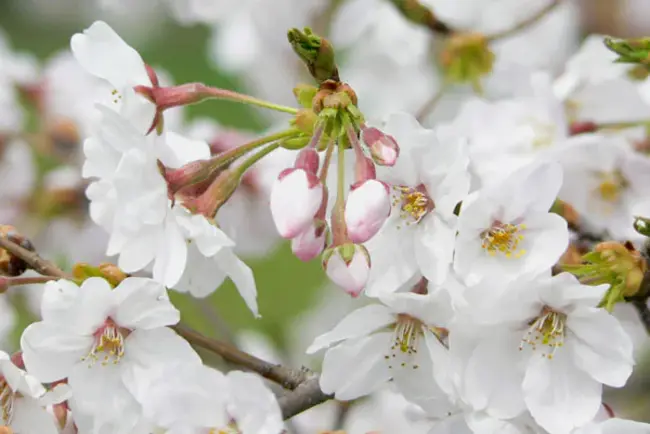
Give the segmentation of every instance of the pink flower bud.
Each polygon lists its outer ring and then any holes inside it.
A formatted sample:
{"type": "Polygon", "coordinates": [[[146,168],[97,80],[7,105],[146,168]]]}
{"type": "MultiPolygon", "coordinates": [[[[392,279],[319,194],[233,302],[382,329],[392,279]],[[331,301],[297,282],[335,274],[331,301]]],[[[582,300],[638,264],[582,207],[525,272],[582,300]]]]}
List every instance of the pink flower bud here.
{"type": "Polygon", "coordinates": [[[345,220],[349,239],[355,243],[364,243],[375,235],[379,230],[389,215],[391,210],[390,189],[385,183],[375,180],[368,180],[354,186],[348,196],[345,209],[345,220]]]}
{"type": "Polygon", "coordinates": [[[309,228],[324,199],[324,189],[318,178],[314,174],[301,169],[290,168],[285,170],[281,173],[273,186],[270,197],[270,208],[274,222],[279,233],[283,238],[290,239],[295,237],[309,228]]]}
{"type": "Polygon", "coordinates": [[[312,224],[312,225],[292,239],[292,250],[295,256],[301,260],[307,262],[313,259],[322,253],[325,248],[328,230],[327,223],[322,220],[315,219],[312,224]]]}
{"type": "Polygon", "coordinates": [[[353,297],[358,297],[363,290],[368,280],[370,269],[370,257],[365,247],[361,245],[357,245],[349,243],[326,250],[324,257],[323,265],[329,279],[353,297]]]}
{"type": "Polygon", "coordinates": [[[398,158],[400,150],[399,146],[393,137],[384,133],[378,129],[373,127],[365,128],[361,131],[361,139],[368,148],[375,163],[384,166],[393,166],[398,158]]]}

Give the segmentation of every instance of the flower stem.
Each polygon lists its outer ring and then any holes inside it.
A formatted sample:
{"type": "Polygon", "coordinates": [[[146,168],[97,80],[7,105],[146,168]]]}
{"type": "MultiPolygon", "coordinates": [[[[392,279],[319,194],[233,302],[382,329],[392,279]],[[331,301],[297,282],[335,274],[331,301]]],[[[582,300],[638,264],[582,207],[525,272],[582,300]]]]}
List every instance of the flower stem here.
{"type": "Polygon", "coordinates": [[[280,147],[279,143],[276,142],[271,144],[265,148],[259,151],[245,160],[236,168],[236,172],[237,176],[242,177],[245,172],[253,165],[264,157],[280,147]]]}
{"type": "Polygon", "coordinates": [[[325,155],[320,175],[320,180],[325,186],[327,178],[329,167],[331,163],[331,160],[336,143],[336,142],[332,136],[327,146],[325,155]]]}
{"type": "Polygon", "coordinates": [[[0,293],[4,292],[10,287],[26,285],[37,284],[41,284],[46,283],[53,280],[58,280],[60,277],[50,276],[34,276],[30,277],[4,277],[0,278],[0,293]]]}
{"type": "Polygon", "coordinates": [[[201,83],[188,83],[182,85],[170,87],[154,89],[154,98],[158,107],[163,110],[172,107],[197,103],[202,102],[208,99],[219,99],[233,101],[287,113],[296,114],[298,109],[277,104],[230,90],[212,87],[201,83]]]}
{"type": "Polygon", "coordinates": [[[214,157],[215,167],[216,168],[222,167],[228,165],[249,152],[258,148],[268,143],[276,141],[285,138],[296,136],[301,132],[297,129],[290,129],[284,131],[269,135],[250,142],[224,152],[214,157]]]}
{"type": "Polygon", "coordinates": [[[562,0],[552,0],[549,4],[533,15],[510,28],[485,37],[490,42],[511,36],[533,25],[542,19],[562,2],[562,0]]]}

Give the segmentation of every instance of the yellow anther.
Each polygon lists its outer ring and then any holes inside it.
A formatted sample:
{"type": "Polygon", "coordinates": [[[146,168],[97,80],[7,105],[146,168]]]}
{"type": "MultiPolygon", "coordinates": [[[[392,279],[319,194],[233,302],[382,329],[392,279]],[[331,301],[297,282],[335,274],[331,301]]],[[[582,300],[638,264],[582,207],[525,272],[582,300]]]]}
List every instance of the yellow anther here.
{"type": "Polygon", "coordinates": [[[616,171],[604,173],[598,173],[602,181],[597,188],[597,193],[602,200],[611,203],[615,203],[619,201],[622,193],[630,184],[620,171],[616,170],[616,171]]]}
{"type": "Polygon", "coordinates": [[[499,253],[503,254],[508,258],[514,257],[518,258],[524,255],[527,251],[519,248],[519,244],[525,237],[519,232],[526,228],[525,224],[514,225],[509,223],[505,224],[499,223],[495,223],[491,228],[481,232],[482,248],[487,251],[490,256],[495,256],[499,253]]]}
{"type": "Polygon", "coordinates": [[[541,353],[542,356],[552,360],[556,350],[564,345],[566,315],[562,313],[554,311],[546,306],[541,312],[539,316],[530,322],[530,326],[523,338],[518,349],[523,350],[524,345],[529,345],[533,350],[537,350],[538,345],[547,347],[547,351],[541,353]]]}
{"type": "Polygon", "coordinates": [[[433,201],[423,190],[402,186],[394,186],[397,196],[393,201],[393,206],[400,206],[400,217],[405,220],[408,220],[406,224],[417,223],[435,207],[433,201]]]}

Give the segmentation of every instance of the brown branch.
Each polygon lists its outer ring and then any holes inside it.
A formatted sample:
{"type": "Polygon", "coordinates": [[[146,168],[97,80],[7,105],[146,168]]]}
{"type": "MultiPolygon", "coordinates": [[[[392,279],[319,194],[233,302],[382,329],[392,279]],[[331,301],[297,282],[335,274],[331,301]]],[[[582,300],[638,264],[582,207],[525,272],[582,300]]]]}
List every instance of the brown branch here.
{"type": "Polygon", "coordinates": [[[0,247],[8,252],[12,255],[21,259],[36,271],[45,276],[52,276],[62,278],[67,278],[66,274],[57,266],[53,263],[40,257],[38,253],[28,250],[4,236],[0,236],[0,247]]]}
{"type": "Polygon", "coordinates": [[[180,324],[172,327],[177,333],[189,342],[194,345],[213,352],[219,355],[225,360],[255,372],[266,378],[275,382],[287,389],[292,390],[296,389],[304,382],[308,379],[308,371],[291,369],[280,365],[272,364],[240,350],[230,344],[214,339],[209,338],[194,330],[184,325],[180,324]]]}
{"type": "Polygon", "coordinates": [[[511,36],[521,31],[538,22],[554,9],[559,6],[562,0],[552,0],[549,4],[533,15],[510,28],[500,32],[490,35],[486,36],[487,40],[491,42],[500,39],[511,36]]]}
{"type": "Polygon", "coordinates": [[[645,328],[647,333],[650,335],[650,310],[647,305],[647,299],[634,298],[636,299],[631,300],[631,304],[635,307],[639,315],[639,317],[645,328]]]}
{"type": "Polygon", "coordinates": [[[315,406],[334,398],[333,396],[325,394],[320,388],[318,375],[314,375],[313,377],[301,384],[293,391],[278,399],[278,402],[285,420],[294,416],[315,406]]]}

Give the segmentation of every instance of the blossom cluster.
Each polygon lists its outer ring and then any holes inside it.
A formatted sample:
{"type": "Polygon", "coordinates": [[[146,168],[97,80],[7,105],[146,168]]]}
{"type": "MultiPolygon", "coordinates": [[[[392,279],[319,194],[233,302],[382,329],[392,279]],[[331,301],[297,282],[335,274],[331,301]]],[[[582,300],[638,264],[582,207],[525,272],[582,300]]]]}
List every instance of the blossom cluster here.
{"type": "MultiPolygon", "coordinates": [[[[300,69],[288,68],[284,75],[298,108],[198,83],[171,84],[164,71],[151,65],[102,20],[71,37],[70,48],[40,70],[35,60],[0,44],[0,116],[1,177],[11,181],[0,193],[0,235],[21,250],[0,249],[0,293],[32,284],[36,319],[22,331],[18,353],[0,352],[0,434],[213,433],[272,434],[304,430],[343,428],[351,432],[566,434],[650,433],[650,424],[628,420],[603,398],[604,387],[621,388],[629,382],[643,343],[634,332],[642,326],[631,304],[647,306],[645,239],[650,233],[650,161],[647,130],[650,108],[647,63],[650,41],[620,42],[591,34],[575,52],[574,3],[527,1],[544,12],[521,33],[509,34],[526,17],[504,5],[460,7],[452,2],[352,0],[332,11],[333,44],[347,51],[341,64],[330,42],[309,30],[292,29],[279,45],[262,4],[251,1],[228,5],[190,0],[165,4],[180,22],[215,25],[216,59],[232,70],[256,71],[247,76],[260,95],[273,99],[283,82],[265,88],[258,83],[280,66],[302,60],[317,85],[297,84],[300,69]],[[203,300],[230,279],[254,318],[261,316],[253,271],[241,258],[267,254],[281,239],[290,240],[292,253],[302,261],[320,260],[325,276],[355,302],[354,309],[337,299],[338,315],[331,314],[298,352],[318,356],[320,376],[304,368],[305,381],[317,381],[320,395],[351,411],[347,421],[314,408],[295,417],[295,426],[285,426],[287,396],[301,396],[303,385],[270,385],[268,372],[222,371],[196,353],[197,342],[182,332],[181,313],[169,298],[173,290],[203,300]],[[44,273],[32,256],[36,247],[14,230],[30,206],[58,216],[60,206],[83,210],[83,195],[89,201],[83,229],[67,229],[85,241],[71,247],[72,272],[44,273]],[[288,115],[261,135],[228,130],[207,119],[185,123],[180,109],[212,99],[225,99],[288,115]],[[31,144],[18,92],[31,101],[46,125],[37,146],[31,144]],[[441,39],[440,72],[433,71],[429,47],[432,31],[441,39]],[[31,159],[40,151],[58,162],[44,173],[31,159]],[[103,240],[101,253],[81,244],[96,238],[103,240]],[[82,141],[81,152],[62,152],[67,143],[82,141]],[[21,276],[27,267],[39,271],[42,276],[21,276]],[[554,50],[559,40],[568,51],[564,57],[554,50]]],[[[318,2],[281,0],[274,7],[301,22],[322,9],[318,2]]],[[[0,296],[0,342],[14,323],[13,312],[0,296]]]]}

